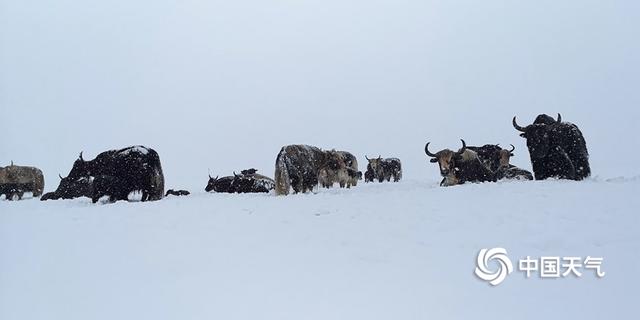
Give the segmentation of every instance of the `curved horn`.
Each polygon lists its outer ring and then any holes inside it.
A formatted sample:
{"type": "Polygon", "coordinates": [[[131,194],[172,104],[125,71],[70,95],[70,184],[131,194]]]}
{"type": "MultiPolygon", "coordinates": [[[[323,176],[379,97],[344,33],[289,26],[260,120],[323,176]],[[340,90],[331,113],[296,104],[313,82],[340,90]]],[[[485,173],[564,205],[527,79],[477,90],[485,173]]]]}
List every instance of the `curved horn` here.
{"type": "Polygon", "coordinates": [[[381,155],[378,155],[380,156],[376,159],[381,159],[381,155]]]}
{"type": "Polygon", "coordinates": [[[212,178],[212,176],[210,174],[208,175],[211,180],[212,178]]]}
{"type": "Polygon", "coordinates": [[[368,162],[370,160],[365,154],[365,158],[368,162]]]}
{"type": "Polygon", "coordinates": [[[563,122],[562,121],[562,118],[560,113],[558,113],[556,122],[559,123],[563,122]]]}
{"type": "Polygon", "coordinates": [[[513,152],[515,150],[515,146],[512,144],[509,145],[512,147],[510,151],[509,149],[509,152],[513,152]]]}
{"type": "Polygon", "coordinates": [[[84,161],[83,156],[83,151],[81,151],[79,155],[79,159],[83,161],[84,161]]]}
{"type": "Polygon", "coordinates": [[[234,177],[238,177],[238,176],[235,171],[233,171],[234,177]]]}
{"type": "Polygon", "coordinates": [[[462,139],[460,139],[462,143],[462,148],[455,154],[460,155],[466,151],[466,144],[464,140],[462,139]]]}
{"type": "Polygon", "coordinates": [[[521,132],[525,132],[526,130],[526,128],[524,128],[518,125],[516,121],[516,116],[514,116],[512,120],[512,124],[515,129],[521,132]]]}
{"type": "Polygon", "coordinates": [[[60,175],[62,174],[59,174],[59,177],[62,181],[63,177],[60,175]]]}
{"type": "Polygon", "coordinates": [[[429,156],[435,158],[437,157],[437,155],[430,152],[428,148],[428,147],[430,143],[429,141],[425,146],[425,153],[429,156]]]}

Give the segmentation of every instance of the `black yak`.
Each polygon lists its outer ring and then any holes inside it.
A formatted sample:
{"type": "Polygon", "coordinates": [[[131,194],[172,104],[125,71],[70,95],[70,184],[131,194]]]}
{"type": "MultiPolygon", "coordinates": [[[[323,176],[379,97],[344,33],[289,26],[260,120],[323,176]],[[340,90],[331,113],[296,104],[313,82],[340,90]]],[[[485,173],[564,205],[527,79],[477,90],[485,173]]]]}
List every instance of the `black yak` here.
{"type": "Polygon", "coordinates": [[[525,127],[518,126],[515,115],[511,123],[515,129],[521,132],[520,136],[526,139],[529,151],[533,169],[536,180],[543,180],[549,178],[555,178],[575,180],[581,180],[589,176],[591,172],[588,160],[589,156],[585,140],[581,132],[577,126],[571,123],[563,122],[560,113],[554,121],[549,115],[539,115],[534,123],[525,127]]]}
{"type": "Polygon", "coordinates": [[[138,191],[142,193],[142,201],[151,201],[163,199],[164,193],[164,178],[159,156],[155,150],[141,146],[133,146],[127,148],[102,152],[93,160],[85,161],[81,153],[67,177],[63,177],[57,190],[44,196],[40,200],[85,196],[86,183],[80,179],[92,179],[99,176],[104,176],[102,181],[115,184],[110,188],[117,188],[118,195],[138,191]],[[108,179],[104,177],[112,177],[108,179]]]}

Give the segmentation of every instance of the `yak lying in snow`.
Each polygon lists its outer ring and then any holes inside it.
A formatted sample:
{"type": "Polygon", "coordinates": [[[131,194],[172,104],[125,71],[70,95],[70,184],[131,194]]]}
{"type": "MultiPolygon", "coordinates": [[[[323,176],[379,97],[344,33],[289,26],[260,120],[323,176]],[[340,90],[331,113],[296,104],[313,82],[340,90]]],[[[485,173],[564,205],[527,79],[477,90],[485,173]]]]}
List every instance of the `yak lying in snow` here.
{"type": "Polygon", "coordinates": [[[273,179],[257,173],[257,169],[250,169],[246,170],[242,170],[240,175],[238,175],[234,172],[234,179],[231,184],[232,188],[238,193],[267,193],[274,189],[275,189],[275,183],[273,179]]]}
{"type": "Polygon", "coordinates": [[[510,150],[504,149],[498,145],[489,144],[479,147],[469,146],[465,147],[469,150],[475,151],[483,164],[495,174],[497,180],[507,179],[522,180],[533,180],[533,176],[529,171],[522,169],[510,164],[510,159],[513,155],[515,148],[512,144],[510,150]]]}
{"type": "Polygon", "coordinates": [[[462,143],[462,148],[455,152],[449,149],[445,149],[435,153],[430,152],[428,148],[430,143],[425,144],[425,153],[432,158],[430,162],[439,164],[440,172],[443,179],[440,186],[450,186],[460,184],[467,182],[496,182],[496,174],[482,163],[476,152],[466,148],[466,142],[461,139],[462,143]]]}
{"type": "MultiPolygon", "coordinates": [[[[0,167],[0,185],[3,191],[10,193],[9,190],[14,190],[14,192],[20,193],[19,198],[22,198],[22,194],[26,192],[32,192],[34,197],[37,197],[42,195],[44,188],[44,176],[41,170],[35,167],[23,166],[15,166],[12,161],[11,166],[4,167],[0,167]]],[[[8,194],[6,199],[9,199],[8,194]]]]}
{"type": "Polygon", "coordinates": [[[234,176],[227,176],[219,178],[217,175],[215,178],[209,175],[209,180],[207,186],[205,187],[205,191],[209,192],[213,191],[219,193],[267,193],[275,188],[275,182],[270,178],[260,174],[257,174],[257,170],[252,168],[253,169],[242,170],[239,175],[234,172],[234,176]]]}
{"type": "Polygon", "coordinates": [[[516,148],[511,144],[511,150],[503,149],[499,153],[499,166],[495,172],[497,180],[502,180],[506,179],[511,180],[533,180],[533,176],[532,173],[524,169],[522,169],[514,165],[510,164],[510,158],[514,156],[513,152],[516,148]]]}
{"type": "Polygon", "coordinates": [[[61,182],[56,191],[44,195],[40,200],[57,199],[65,199],[88,196],[94,199],[93,185],[95,177],[100,177],[98,193],[108,192],[112,199],[125,200],[123,195],[138,191],[142,193],[142,201],[151,201],[163,199],[164,193],[164,178],[159,156],[155,150],[141,146],[133,146],[127,148],[102,152],[93,160],[85,161],[81,153],[67,177],[61,178],[61,182]]]}
{"type": "Polygon", "coordinates": [[[589,156],[585,140],[581,132],[577,126],[571,123],[563,122],[560,113],[556,120],[547,115],[538,115],[533,124],[523,127],[517,124],[515,115],[512,121],[513,127],[517,130],[521,132],[520,136],[526,139],[529,152],[536,181],[553,177],[562,179],[581,180],[589,176],[591,172],[588,160],[589,156]]]}
{"type": "Polygon", "coordinates": [[[165,193],[165,197],[170,196],[168,195],[179,196],[185,196],[190,195],[190,192],[186,190],[176,190],[170,189],[165,193]]]}
{"type": "Polygon", "coordinates": [[[370,159],[365,156],[365,158],[368,162],[367,168],[367,172],[365,172],[365,177],[369,176],[366,181],[370,179],[371,183],[375,177],[379,182],[388,181],[390,182],[392,178],[394,182],[400,181],[402,177],[402,168],[400,160],[396,158],[384,158],[384,159],[380,156],[377,158],[370,159]]]}

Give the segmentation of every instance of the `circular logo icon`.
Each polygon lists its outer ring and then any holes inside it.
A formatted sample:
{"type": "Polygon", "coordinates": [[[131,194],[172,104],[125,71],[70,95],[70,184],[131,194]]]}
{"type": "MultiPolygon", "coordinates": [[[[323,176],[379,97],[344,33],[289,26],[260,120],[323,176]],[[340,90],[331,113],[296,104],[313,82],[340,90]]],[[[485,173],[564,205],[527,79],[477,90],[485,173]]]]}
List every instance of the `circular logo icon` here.
{"type": "Polygon", "coordinates": [[[508,258],[506,249],[502,248],[493,248],[491,249],[481,249],[477,257],[475,273],[477,277],[485,281],[488,281],[492,286],[496,286],[505,280],[506,276],[513,272],[513,266],[511,260],[508,258]],[[489,270],[489,261],[496,260],[498,266],[498,270],[489,270]]]}

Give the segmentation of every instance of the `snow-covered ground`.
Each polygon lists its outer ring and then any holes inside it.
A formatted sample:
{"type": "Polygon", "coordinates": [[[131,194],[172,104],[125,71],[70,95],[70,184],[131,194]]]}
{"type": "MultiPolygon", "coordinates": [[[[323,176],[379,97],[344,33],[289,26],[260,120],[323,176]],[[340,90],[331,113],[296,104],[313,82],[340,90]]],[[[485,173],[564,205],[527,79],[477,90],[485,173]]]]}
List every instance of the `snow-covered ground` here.
{"type": "Polygon", "coordinates": [[[362,184],[351,190],[330,189],[314,194],[288,196],[208,194],[200,191],[188,197],[170,197],[159,202],[92,205],[88,199],[40,202],[34,199],[0,204],[0,319],[468,319],[472,318],[517,319],[563,318],[582,319],[626,318],[635,313],[636,288],[640,283],[638,192],[640,177],[609,179],[594,178],[583,182],[552,181],[475,184],[440,189],[435,181],[406,180],[396,184],[362,184]],[[516,271],[496,288],[474,277],[475,259],[480,248],[505,247],[515,264],[517,258],[548,256],[603,257],[604,278],[598,279],[591,271],[584,271],[582,278],[528,279],[516,271]]]}
{"type": "Polygon", "coordinates": [[[159,152],[168,189],[189,189],[193,195],[150,203],[91,204],[87,198],[68,201],[0,201],[0,320],[187,319],[637,319],[634,303],[640,299],[638,195],[640,190],[640,140],[637,133],[640,116],[640,1],[554,0],[527,1],[477,0],[342,1],[186,0],[181,1],[129,0],[87,1],[0,0],[0,164],[34,165],[45,173],[45,192],[54,190],[82,150],[87,160],[106,150],[142,144],[159,152]],[[461,137],[470,145],[515,144],[514,164],[527,170],[531,167],[525,142],[511,125],[513,115],[525,126],[540,113],[557,114],[580,127],[587,141],[593,177],[583,182],[556,181],[485,184],[440,188],[438,167],[428,162],[423,150],[427,141],[434,150],[459,148],[461,137]],[[208,173],[221,176],[252,167],[272,177],[276,155],[282,146],[300,143],[352,152],[365,167],[364,155],[400,158],[405,180],[397,184],[367,184],[351,190],[322,190],[317,194],[287,196],[205,194],[208,173]],[[475,278],[474,271],[478,250],[503,246],[514,263],[525,256],[603,256],[605,277],[599,280],[590,272],[579,279],[526,279],[517,270],[496,288],[475,278]]]}

